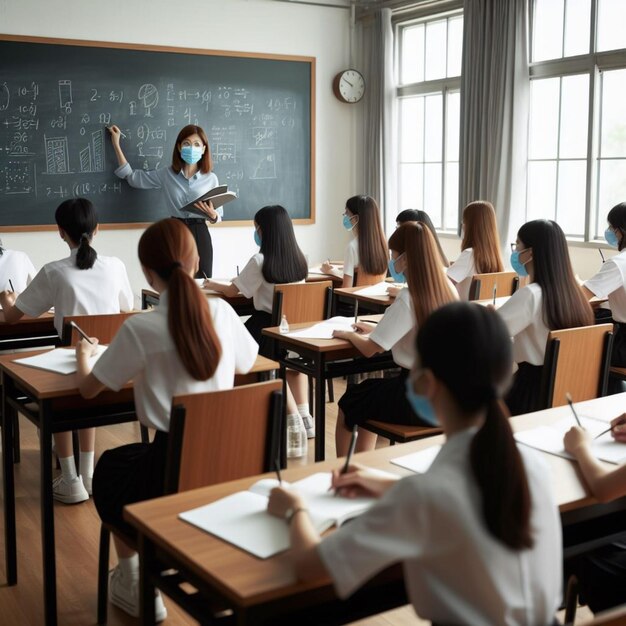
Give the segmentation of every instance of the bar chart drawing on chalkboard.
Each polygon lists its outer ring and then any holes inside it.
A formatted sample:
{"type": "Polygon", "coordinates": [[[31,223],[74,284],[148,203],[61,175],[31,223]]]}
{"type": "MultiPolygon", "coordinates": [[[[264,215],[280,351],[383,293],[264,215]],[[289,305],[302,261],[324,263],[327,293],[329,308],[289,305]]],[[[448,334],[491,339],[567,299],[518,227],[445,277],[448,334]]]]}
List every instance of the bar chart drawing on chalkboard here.
{"type": "Polygon", "coordinates": [[[46,160],[46,173],[53,175],[70,173],[69,160],[68,141],[67,137],[57,137],[49,138],[44,136],[46,160]]]}
{"type": "Polygon", "coordinates": [[[84,173],[105,172],[104,143],[104,132],[101,130],[92,132],[91,141],[88,145],[79,152],[80,171],[84,173]]]}

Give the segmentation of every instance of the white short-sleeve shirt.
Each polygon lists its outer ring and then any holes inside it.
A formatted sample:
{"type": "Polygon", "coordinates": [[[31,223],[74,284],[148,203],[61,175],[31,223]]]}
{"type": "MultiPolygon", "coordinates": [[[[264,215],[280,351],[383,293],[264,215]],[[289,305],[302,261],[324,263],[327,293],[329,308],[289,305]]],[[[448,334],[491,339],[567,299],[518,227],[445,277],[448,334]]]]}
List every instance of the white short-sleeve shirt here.
{"type": "Polygon", "coordinates": [[[23,292],[36,275],[36,270],[27,254],[21,251],[4,249],[0,258],[0,290],[10,291],[12,290],[18,293],[23,292]],[[13,286],[13,290],[9,281],[10,280],[13,286]]]}
{"type": "Polygon", "coordinates": [[[617,322],[626,323],[626,249],[604,263],[598,273],[584,283],[586,288],[600,298],[608,297],[609,305],[612,312],[613,319],[617,322]]]}
{"type": "Polygon", "coordinates": [[[344,256],[343,274],[354,277],[355,271],[359,265],[359,252],[358,237],[354,236],[351,240],[346,248],[344,256]]]}
{"type": "Polygon", "coordinates": [[[255,310],[271,313],[273,309],[274,284],[266,281],[263,275],[262,271],[264,255],[260,253],[253,255],[241,272],[232,282],[246,298],[252,298],[255,310]]]}
{"type": "Polygon", "coordinates": [[[198,381],[190,376],[183,365],[168,329],[168,293],[162,292],[158,307],[151,312],[134,315],[125,322],[108,348],[96,363],[93,369],[94,376],[110,389],[117,391],[132,378],[137,416],[142,424],[163,431],[169,431],[172,398],[178,395],[213,391],[233,388],[235,373],[247,373],[255,362],[258,346],[230,305],[216,297],[207,298],[215,330],[222,347],[222,355],[214,375],[206,381],[198,381]]]}
{"type": "Polygon", "coordinates": [[[547,340],[550,330],[544,321],[542,297],[542,289],[538,284],[532,283],[515,292],[504,305],[497,310],[507,326],[510,335],[513,339],[513,356],[516,363],[526,362],[535,365],[543,365],[547,340]]]}
{"type": "Polygon", "coordinates": [[[36,317],[54,307],[54,324],[57,331],[61,336],[64,316],[79,315],[111,314],[133,310],[134,300],[133,294],[124,264],[117,257],[106,257],[98,255],[97,259],[92,268],[81,270],[76,265],[76,255],[77,249],[73,249],[68,258],[46,264],[35,277],[24,292],[20,294],[15,303],[16,307],[26,315],[36,317]]]}
{"type": "Polygon", "coordinates": [[[450,437],[427,472],[402,479],[370,510],[322,540],[318,547],[319,554],[333,580],[338,595],[344,599],[374,575],[394,563],[403,562],[407,592],[414,608],[421,618],[443,623],[479,626],[548,624],[552,622],[561,599],[562,555],[561,522],[553,497],[546,464],[534,451],[520,448],[526,470],[532,502],[531,523],[535,545],[530,549],[514,551],[503,545],[488,532],[483,518],[481,496],[470,465],[470,446],[475,430],[467,429],[450,437]]]}
{"type": "Polygon", "coordinates": [[[447,268],[447,276],[455,282],[461,300],[465,301],[469,300],[469,294],[472,278],[476,271],[473,252],[473,248],[467,248],[461,252],[460,256],[451,266],[447,268]]]}

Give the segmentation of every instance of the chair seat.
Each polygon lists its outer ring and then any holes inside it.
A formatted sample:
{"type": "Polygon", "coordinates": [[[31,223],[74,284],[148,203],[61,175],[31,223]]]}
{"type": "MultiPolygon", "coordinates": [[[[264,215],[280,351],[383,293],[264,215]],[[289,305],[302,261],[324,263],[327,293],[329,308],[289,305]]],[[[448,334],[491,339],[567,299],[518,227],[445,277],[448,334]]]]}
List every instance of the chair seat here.
{"type": "Polygon", "coordinates": [[[437,428],[420,426],[393,424],[375,420],[368,420],[363,426],[364,428],[398,443],[408,442],[431,436],[442,434],[441,428],[437,428]]]}

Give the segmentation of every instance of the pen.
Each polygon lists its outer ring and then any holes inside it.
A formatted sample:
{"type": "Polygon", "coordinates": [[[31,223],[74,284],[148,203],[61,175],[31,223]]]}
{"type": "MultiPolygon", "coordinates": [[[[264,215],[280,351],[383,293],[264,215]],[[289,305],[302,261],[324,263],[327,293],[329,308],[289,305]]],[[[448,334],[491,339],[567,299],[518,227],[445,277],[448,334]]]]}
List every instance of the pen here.
{"type": "Polygon", "coordinates": [[[85,332],[73,321],[71,321],[70,324],[83,338],[91,344],[93,345],[93,342],[85,332]]]}
{"type": "Polygon", "coordinates": [[[570,408],[577,423],[579,427],[583,428],[578,416],[574,408],[571,396],[569,392],[566,393],[566,398],[570,408]]]}
{"type": "Polygon", "coordinates": [[[204,271],[202,269],[202,273],[203,275],[205,280],[209,280],[208,277],[204,271]]]}
{"type": "Polygon", "coordinates": [[[497,284],[494,284],[493,291],[493,305],[495,308],[496,303],[497,289],[497,284]]]}
{"type": "MultiPolygon", "coordinates": [[[[127,136],[120,130],[119,132],[120,132],[121,137],[125,138],[126,140],[127,136]]],[[[111,127],[107,126],[106,128],[111,132],[111,127]]]]}
{"type": "Polygon", "coordinates": [[[366,322],[372,324],[378,324],[378,320],[368,320],[364,319],[363,322],[366,322]]]}
{"type": "Polygon", "coordinates": [[[358,314],[359,302],[357,299],[355,305],[354,323],[356,326],[358,319],[358,314]]]}
{"type": "Polygon", "coordinates": [[[10,278],[9,281],[8,280],[11,290],[11,292],[15,292],[13,284],[10,278]]]}
{"type": "Polygon", "coordinates": [[[236,269],[237,276],[239,276],[239,267],[237,264],[236,269]]]}
{"type": "Polygon", "coordinates": [[[345,462],[344,466],[342,469],[341,474],[346,474],[349,468],[351,458],[354,452],[358,436],[358,427],[354,425],[352,432],[350,444],[347,456],[345,462]]]}
{"type": "Polygon", "coordinates": [[[609,432],[612,432],[613,430],[613,426],[612,426],[607,429],[603,431],[594,437],[593,440],[595,440],[597,439],[603,435],[609,432]]]}
{"type": "Polygon", "coordinates": [[[601,248],[598,248],[598,250],[602,259],[603,263],[605,262],[605,258],[601,248]]]}
{"type": "Polygon", "coordinates": [[[277,459],[274,460],[274,465],[278,480],[280,485],[282,486],[282,479],[280,469],[280,465],[277,459]]]}

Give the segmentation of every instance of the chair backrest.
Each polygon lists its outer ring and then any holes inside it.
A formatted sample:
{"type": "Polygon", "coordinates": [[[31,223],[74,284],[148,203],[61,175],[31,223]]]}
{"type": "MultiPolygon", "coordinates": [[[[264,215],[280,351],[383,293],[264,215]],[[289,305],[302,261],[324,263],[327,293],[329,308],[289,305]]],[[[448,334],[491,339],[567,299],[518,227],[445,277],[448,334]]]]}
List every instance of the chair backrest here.
{"type": "Polygon", "coordinates": [[[595,325],[549,332],[543,370],[541,396],[542,408],[566,405],[566,393],[570,393],[573,401],[578,402],[606,395],[613,337],[613,326],[609,324],[595,325]]]}
{"type": "Polygon", "coordinates": [[[275,285],[272,318],[273,325],[279,325],[282,315],[286,316],[289,323],[296,323],[317,322],[330,317],[332,298],[332,281],[323,281],[310,283],[291,283],[275,285]]]}
{"type": "Polygon", "coordinates": [[[88,336],[98,338],[101,344],[109,344],[124,322],[131,316],[140,313],[139,311],[114,314],[92,315],[80,315],[63,317],[63,330],[60,345],[75,345],[80,338],[80,334],[70,325],[71,320],[78,325],[88,336]]]}
{"type": "Polygon", "coordinates": [[[173,398],[169,438],[168,460],[166,470],[166,493],[172,493],[220,483],[274,470],[275,461],[280,458],[280,445],[282,429],[282,380],[274,380],[234,388],[228,390],[177,396],[173,398]]]}
{"type": "Polygon", "coordinates": [[[374,285],[378,284],[386,280],[387,274],[386,272],[383,274],[378,275],[368,274],[362,271],[357,268],[355,271],[353,286],[358,287],[374,285]]]}
{"type": "Polygon", "coordinates": [[[517,276],[516,272],[497,272],[493,273],[477,274],[473,275],[469,293],[469,300],[478,300],[493,298],[494,285],[496,288],[496,296],[499,297],[511,296],[515,291],[517,287],[517,276]]]}

